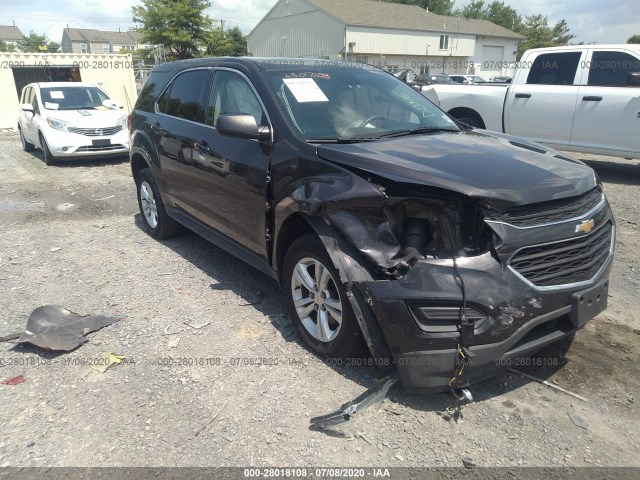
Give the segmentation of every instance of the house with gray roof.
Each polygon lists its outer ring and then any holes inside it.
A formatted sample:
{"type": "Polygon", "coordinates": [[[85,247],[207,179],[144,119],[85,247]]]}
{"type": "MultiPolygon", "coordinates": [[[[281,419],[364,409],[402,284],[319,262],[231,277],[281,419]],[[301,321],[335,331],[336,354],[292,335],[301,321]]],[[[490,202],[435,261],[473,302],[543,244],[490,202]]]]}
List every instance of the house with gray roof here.
{"type": "Polygon", "coordinates": [[[122,50],[132,51],[138,49],[152,47],[143,42],[140,33],[133,31],[103,31],[95,29],[68,28],[63,29],[63,34],[61,42],[61,52],[66,53],[118,53],[122,50]]]}
{"type": "Polygon", "coordinates": [[[18,52],[17,45],[18,41],[22,40],[23,35],[19,28],[14,25],[8,26],[0,25],[0,40],[4,41],[7,46],[12,45],[18,52]]]}
{"type": "Polygon", "coordinates": [[[487,78],[507,73],[509,65],[515,63],[518,41],[525,39],[521,35],[485,20],[438,15],[417,6],[366,0],[279,0],[249,34],[247,38],[249,52],[255,56],[280,57],[304,57],[356,61],[380,66],[392,72],[408,68],[418,73],[474,73],[487,78]]]}

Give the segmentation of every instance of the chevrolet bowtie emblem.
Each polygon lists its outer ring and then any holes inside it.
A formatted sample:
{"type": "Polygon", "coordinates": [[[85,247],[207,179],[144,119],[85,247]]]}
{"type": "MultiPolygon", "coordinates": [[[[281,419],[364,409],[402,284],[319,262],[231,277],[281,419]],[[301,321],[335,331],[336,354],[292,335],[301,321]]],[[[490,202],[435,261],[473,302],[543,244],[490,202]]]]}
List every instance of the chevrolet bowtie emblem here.
{"type": "Polygon", "coordinates": [[[593,229],[595,224],[593,219],[588,219],[590,220],[585,220],[583,221],[575,227],[575,233],[582,233],[580,232],[588,233],[593,229]]]}

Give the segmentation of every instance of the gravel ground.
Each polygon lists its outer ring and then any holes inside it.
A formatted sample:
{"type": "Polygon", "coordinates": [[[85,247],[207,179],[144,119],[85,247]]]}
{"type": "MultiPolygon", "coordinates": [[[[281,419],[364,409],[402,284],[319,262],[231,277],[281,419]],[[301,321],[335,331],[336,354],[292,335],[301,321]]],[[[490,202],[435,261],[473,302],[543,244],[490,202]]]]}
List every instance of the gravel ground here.
{"type": "Polygon", "coordinates": [[[58,355],[6,343],[0,345],[0,381],[21,375],[27,380],[19,385],[0,385],[0,466],[463,466],[534,466],[639,466],[640,335],[637,313],[640,309],[640,227],[638,191],[640,168],[636,161],[581,155],[601,176],[618,221],[617,253],[610,289],[609,308],[577,334],[572,344],[565,342],[541,352],[536,358],[546,367],[526,366],[522,370],[588,398],[585,402],[510,372],[472,387],[475,402],[464,407],[462,420],[454,420],[445,411],[453,403],[449,394],[414,396],[395,386],[379,409],[362,412],[354,422],[328,433],[309,429],[310,417],[331,412],[369,387],[378,374],[372,368],[330,366],[305,349],[286,316],[276,283],[190,232],[169,241],[157,242],[143,231],[127,159],[73,163],[46,168],[41,153],[23,153],[16,133],[0,133],[0,336],[22,330],[31,311],[44,304],[57,304],[81,314],[101,313],[120,317],[121,321],[89,335],[90,341],[74,352],[58,355]],[[107,351],[126,356],[126,360],[101,374],[88,366],[107,351]],[[268,365],[238,365],[252,358],[266,358],[268,365]]]}

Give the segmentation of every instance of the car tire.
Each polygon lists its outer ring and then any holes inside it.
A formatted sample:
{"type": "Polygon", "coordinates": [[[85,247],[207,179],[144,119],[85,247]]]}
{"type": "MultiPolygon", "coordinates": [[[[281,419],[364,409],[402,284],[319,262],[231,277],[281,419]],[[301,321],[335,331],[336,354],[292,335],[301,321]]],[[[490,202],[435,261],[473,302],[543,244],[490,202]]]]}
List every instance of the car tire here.
{"type": "Polygon", "coordinates": [[[35,145],[27,141],[20,126],[18,126],[18,127],[20,134],[20,138],[23,150],[26,152],[33,152],[35,148],[35,145]]]}
{"type": "Polygon", "coordinates": [[[40,141],[42,152],[43,150],[45,165],[50,166],[55,165],[57,162],[57,158],[52,155],[50,150],[43,135],[41,133],[40,136],[40,141]]]}
{"type": "Polygon", "coordinates": [[[156,183],[151,173],[150,169],[146,168],[140,171],[136,178],[138,203],[143,222],[148,233],[152,236],[159,239],[165,239],[174,236],[179,232],[180,224],[168,215],[158,188],[156,183]]]}
{"type": "Polygon", "coordinates": [[[323,357],[338,358],[354,358],[366,354],[366,346],[356,318],[344,288],[339,279],[339,275],[320,239],[315,234],[308,234],[293,242],[285,254],[283,265],[283,288],[287,310],[304,342],[316,353],[323,357]]]}

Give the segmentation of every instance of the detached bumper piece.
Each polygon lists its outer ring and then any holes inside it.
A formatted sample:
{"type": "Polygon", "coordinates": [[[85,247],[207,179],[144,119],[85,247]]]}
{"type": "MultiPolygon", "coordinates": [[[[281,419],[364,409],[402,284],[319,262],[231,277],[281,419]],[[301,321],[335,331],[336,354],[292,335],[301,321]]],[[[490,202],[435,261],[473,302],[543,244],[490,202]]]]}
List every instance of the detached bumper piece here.
{"type": "Polygon", "coordinates": [[[312,418],[310,422],[313,427],[324,430],[344,424],[350,421],[355,414],[369,407],[381,404],[391,387],[399,381],[397,374],[393,374],[378,381],[377,383],[355,399],[341,406],[336,412],[329,414],[312,418]]]}

